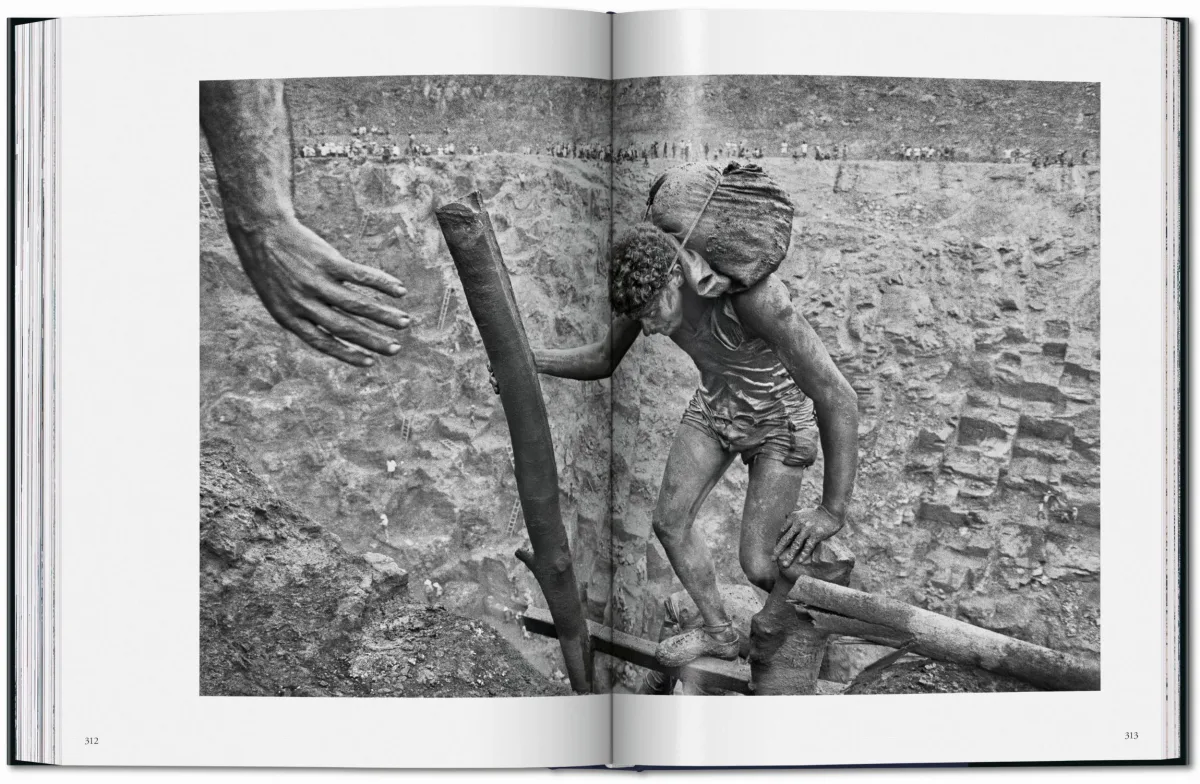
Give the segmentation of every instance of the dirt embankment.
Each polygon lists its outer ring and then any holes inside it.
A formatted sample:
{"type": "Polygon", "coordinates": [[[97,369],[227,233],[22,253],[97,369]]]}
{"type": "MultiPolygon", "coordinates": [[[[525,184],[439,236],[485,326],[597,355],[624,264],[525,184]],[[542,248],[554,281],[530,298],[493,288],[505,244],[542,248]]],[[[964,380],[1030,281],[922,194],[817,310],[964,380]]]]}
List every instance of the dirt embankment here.
{"type": "Polygon", "coordinates": [[[724,142],[744,143],[749,150],[759,146],[768,157],[778,153],[781,142],[788,141],[793,151],[802,141],[829,151],[831,145],[845,146],[849,159],[895,160],[905,146],[954,146],[957,161],[1000,161],[1005,149],[1023,149],[1039,156],[1065,150],[1081,163],[1084,149],[1094,164],[1099,153],[1100,106],[1099,85],[1087,83],[878,77],[740,75],[734,76],[658,77],[614,82],[616,146],[659,144],[659,149],[690,138],[694,143],[693,160],[707,141],[712,155],[724,142]]]}
{"type": "MultiPolygon", "coordinates": [[[[860,469],[844,539],[858,556],[852,584],[1051,648],[1080,653],[1099,652],[1100,480],[1099,451],[1099,167],[1041,169],[993,164],[773,161],[767,170],[793,196],[796,217],[789,256],[778,272],[860,397],[860,469]]],[[[614,543],[619,625],[636,633],[656,626],[655,597],[679,588],[649,526],[664,459],[697,375],[687,359],[665,340],[639,340],[614,378],[614,543]]],[[[710,495],[698,518],[724,581],[742,582],[736,547],[747,472],[736,463],[710,495]]],[[[652,180],[669,162],[617,166],[617,224],[626,226],[640,218],[639,207],[652,180]]],[[[819,502],[821,463],[806,476],[805,504],[819,502]]]]}
{"type": "MultiPolygon", "coordinates": [[[[1099,167],[1031,169],[1017,165],[765,161],[797,205],[791,251],[779,273],[860,397],[860,473],[845,538],[858,557],[852,584],[1066,652],[1099,649],[1099,167]]],[[[533,343],[568,347],[603,337],[607,324],[608,167],[593,162],[503,154],[357,166],[341,161],[297,161],[296,200],[305,220],[349,258],[383,268],[404,280],[414,321],[399,356],[368,372],[343,366],[306,348],[272,321],[254,295],[216,218],[202,220],[201,432],[233,440],[273,489],[328,525],[352,553],[385,552],[420,585],[427,578],[442,582],[448,608],[489,622],[549,676],[558,665],[553,641],[524,639],[504,613],[540,600],[535,582],[511,554],[523,541],[503,415],[488,385],[484,356],[431,210],[478,187],[491,213],[533,343]],[[386,538],[378,525],[381,512],[391,520],[386,538]]],[[[611,382],[542,381],[559,459],[564,516],[591,615],[644,637],[656,633],[663,598],[679,588],[649,526],[667,449],[697,376],[693,366],[664,339],[639,339],[611,382]]],[[[698,517],[724,582],[744,583],[737,557],[737,529],[746,487],[740,462],[715,489],[698,517]]],[[[617,227],[639,219],[650,182],[670,161],[615,167],[617,227]]],[[[847,681],[861,665],[859,653],[830,664],[847,681]]],[[[806,477],[805,501],[817,503],[820,464],[806,477]]]]}
{"type": "Polygon", "coordinates": [[[217,438],[203,443],[201,457],[201,607],[201,694],[235,696],[534,696],[566,693],[531,667],[503,638],[483,623],[408,600],[408,574],[390,558],[373,552],[359,557],[346,551],[335,537],[287,502],[280,500],[254,475],[229,442],[217,438]]]}
{"type": "MultiPolygon", "coordinates": [[[[490,388],[484,352],[433,214],[433,208],[478,188],[488,205],[529,335],[535,344],[576,345],[602,337],[608,325],[605,249],[608,238],[608,167],[594,162],[513,155],[423,159],[414,165],[352,165],[343,160],[296,161],[295,196],[302,219],[348,258],[384,269],[402,280],[409,292],[402,305],[413,317],[413,326],[399,337],[404,350],[370,370],[353,368],[314,352],[273,322],[251,289],[218,216],[201,215],[201,430],[234,441],[269,485],[339,536],[349,551],[386,553],[411,575],[416,591],[428,578],[444,586],[443,603],[454,612],[486,620],[550,677],[561,667],[555,641],[525,637],[510,617],[531,602],[543,604],[535,580],[511,555],[528,542],[519,513],[507,425],[499,401],[490,388]],[[391,521],[386,533],[380,525],[382,513],[391,521]],[[395,473],[385,471],[389,458],[397,462],[395,473]]],[[[581,383],[546,377],[542,383],[555,438],[563,516],[576,556],[576,571],[599,618],[609,595],[609,382],[581,383]]]]}

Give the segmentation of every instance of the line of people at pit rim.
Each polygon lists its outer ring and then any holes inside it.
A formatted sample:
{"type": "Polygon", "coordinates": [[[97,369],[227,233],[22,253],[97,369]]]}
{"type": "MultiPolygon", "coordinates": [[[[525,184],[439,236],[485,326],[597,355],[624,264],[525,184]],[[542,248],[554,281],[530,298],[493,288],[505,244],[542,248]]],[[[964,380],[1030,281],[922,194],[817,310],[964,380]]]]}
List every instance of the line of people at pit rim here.
{"type": "MultiPolygon", "coordinates": [[[[451,156],[459,154],[456,144],[450,140],[435,144],[418,141],[415,134],[410,133],[404,147],[397,143],[389,143],[366,139],[374,135],[390,136],[390,132],[383,128],[372,126],[359,126],[351,129],[350,133],[353,138],[348,142],[327,139],[316,144],[308,143],[299,146],[295,152],[299,158],[313,158],[341,157],[351,159],[381,158],[384,162],[405,157],[430,156],[451,156]]],[[[567,143],[547,143],[540,151],[551,156],[610,161],[612,154],[611,145],[571,142],[567,143]]],[[[478,144],[469,144],[464,151],[469,155],[478,155],[484,151],[478,144]]],[[[531,145],[524,145],[519,152],[534,155],[536,148],[531,145]]],[[[449,134],[449,128],[443,132],[449,134]]]]}
{"type": "MultiPolygon", "coordinates": [[[[304,144],[297,150],[299,157],[381,158],[383,162],[404,157],[429,156],[452,156],[458,154],[455,143],[451,141],[436,145],[417,141],[415,134],[410,133],[404,149],[398,144],[382,144],[377,141],[364,141],[368,135],[390,135],[386,128],[359,126],[351,129],[352,141],[347,143],[326,140],[316,145],[304,144]]],[[[661,153],[656,139],[649,144],[631,144],[616,151],[615,159],[619,162],[668,158],[691,160],[694,152],[702,154],[704,160],[710,160],[710,144],[702,141],[697,151],[690,139],[677,142],[662,141],[661,153]]],[[[580,144],[573,142],[546,143],[540,150],[532,145],[523,145],[518,152],[528,155],[544,153],[552,157],[588,159],[609,162],[614,159],[612,146],[595,143],[580,144]]],[[[1001,159],[1004,163],[1013,163],[1027,157],[1034,168],[1056,165],[1070,167],[1075,165],[1074,154],[1062,148],[1055,154],[1035,154],[1026,149],[1006,148],[1001,159]]],[[[955,145],[944,145],[939,147],[903,145],[896,153],[900,161],[955,160],[958,154],[955,145]]],[[[712,153],[711,159],[731,158],[758,159],[765,157],[762,146],[750,148],[743,139],[739,142],[725,142],[712,153]]],[[[849,145],[835,143],[824,148],[820,145],[812,145],[813,159],[818,160],[847,160],[849,145]]],[[[795,146],[784,140],[780,143],[779,157],[791,157],[794,161],[809,158],[810,146],[806,140],[795,146]]],[[[477,144],[467,145],[466,154],[477,155],[483,152],[477,144]]],[[[1081,150],[1081,165],[1089,164],[1089,151],[1081,150]]]]}

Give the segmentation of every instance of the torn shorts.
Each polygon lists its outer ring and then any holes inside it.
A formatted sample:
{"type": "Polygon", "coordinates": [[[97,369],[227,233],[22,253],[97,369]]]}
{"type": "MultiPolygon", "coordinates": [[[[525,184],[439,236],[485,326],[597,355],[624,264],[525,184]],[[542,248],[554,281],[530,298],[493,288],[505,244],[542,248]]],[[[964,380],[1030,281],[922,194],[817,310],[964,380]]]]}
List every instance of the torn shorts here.
{"type": "Polygon", "coordinates": [[[751,465],[757,457],[762,456],[779,461],[788,466],[809,468],[815,461],[819,447],[819,434],[813,413],[787,410],[786,414],[767,417],[760,422],[733,420],[711,413],[702,401],[701,394],[698,390],[693,396],[681,419],[681,424],[691,426],[719,444],[722,449],[738,454],[746,465],[751,465]]]}

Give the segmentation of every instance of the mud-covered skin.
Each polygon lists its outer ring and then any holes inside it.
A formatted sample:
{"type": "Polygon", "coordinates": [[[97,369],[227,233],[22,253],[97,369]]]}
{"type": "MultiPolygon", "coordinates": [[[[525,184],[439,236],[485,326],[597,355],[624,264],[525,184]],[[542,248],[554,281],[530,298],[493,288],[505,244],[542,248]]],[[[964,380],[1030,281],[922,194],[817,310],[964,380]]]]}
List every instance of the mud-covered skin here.
{"type": "MultiPolygon", "coordinates": [[[[698,296],[686,283],[680,267],[673,265],[661,292],[630,318],[617,320],[606,340],[575,350],[534,353],[543,372],[570,378],[615,367],[636,338],[638,327],[644,335],[666,334],[701,370],[700,397],[729,416],[731,425],[741,418],[753,426],[757,417],[768,418],[775,408],[786,410],[790,390],[814,391],[813,407],[823,412],[821,438],[827,457],[826,497],[818,514],[801,518],[782,551],[790,558],[783,565],[805,560],[818,544],[841,529],[856,467],[857,411],[855,392],[837,369],[813,331],[795,309],[781,283],[770,276],[745,293],[730,298],[728,311],[724,302],[698,296]]],[[[737,454],[689,421],[679,427],[667,459],[652,526],[678,578],[692,596],[706,625],[718,631],[729,622],[719,596],[711,552],[693,525],[701,505],[737,454]]],[[[805,466],[774,459],[760,459],[750,462],[750,480],[742,517],[739,559],[749,581],[770,593],[779,577],[775,557],[783,523],[798,501],[805,466]]],[[[793,403],[809,402],[798,392],[793,403]]],[[[774,613],[785,611],[767,603],[774,613]]],[[[669,652],[672,640],[661,644],[669,652]]]]}
{"type": "Polygon", "coordinates": [[[227,227],[242,265],[268,312],[280,324],[317,350],[353,365],[368,367],[375,362],[367,351],[391,357],[402,349],[390,330],[402,330],[410,324],[409,316],[388,302],[378,300],[345,286],[349,282],[397,299],[407,293],[400,281],[380,270],[351,262],[296,218],[292,195],[293,182],[290,123],[281,82],[270,80],[206,81],[200,85],[201,124],[207,137],[217,175],[227,227]]]}

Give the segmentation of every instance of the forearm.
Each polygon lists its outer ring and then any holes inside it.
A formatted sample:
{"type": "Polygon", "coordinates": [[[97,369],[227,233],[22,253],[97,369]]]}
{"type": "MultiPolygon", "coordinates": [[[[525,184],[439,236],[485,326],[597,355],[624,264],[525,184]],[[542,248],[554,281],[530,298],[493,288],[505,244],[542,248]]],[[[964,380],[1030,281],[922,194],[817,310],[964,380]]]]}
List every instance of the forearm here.
{"type": "Polygon", "coordinates": [[[853,489],[858,461],[858,422],[856,394],[846,383],[844,389],[840,389],[821,402],[814,401],[818,420],[824,463],[822,506],[841,521],[845,519],[853,489]]]}
{"type": "Polygon", "coordinates": [[[227,223],[231,230],[247,231],[268,224],[295,219],[292,197],[291,135],[282,82],[255,79],[251,81],[205,81],[200,87],[201,123],[208,141],[218,178],[227,223]]]}
{"type": "Polygon", "coordinates": [[[613,373],[605,341],[570,349],[557,349],[535,348],[534,353],[536,365],[539,372],[547,375],[578,380],[595,380],[609,377],[613,373]]]}

